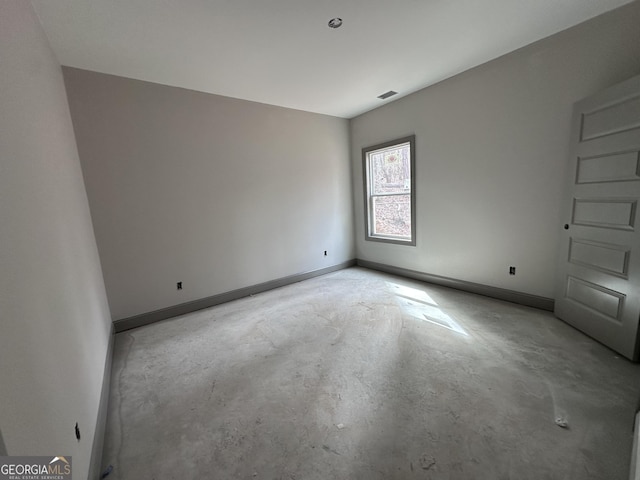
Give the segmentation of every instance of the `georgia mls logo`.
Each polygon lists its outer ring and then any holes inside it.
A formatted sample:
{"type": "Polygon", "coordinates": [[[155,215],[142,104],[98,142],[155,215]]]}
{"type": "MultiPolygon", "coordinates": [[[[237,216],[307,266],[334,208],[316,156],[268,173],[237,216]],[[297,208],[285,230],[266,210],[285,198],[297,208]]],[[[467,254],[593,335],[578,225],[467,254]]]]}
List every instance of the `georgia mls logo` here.
{"type": "Polygon", "coordinates": [[[49,463],[50,467],[49,468],[49,474],[55,474],[53,473],[69,475],[71,474],[71,466],[64,456],[59,457],[55,456],[49,463]],[[58,463],[58,465],[54,464],[58,463]],[[50,466],[55,465],[52,467],[50,466]]]}
{"type": "Polygon", "coordinates": [[[0,458],[0,480],[71,480],[72,476],[72,471],[71,456],[44,457],[42,456],[6,456],[0,458]]]}

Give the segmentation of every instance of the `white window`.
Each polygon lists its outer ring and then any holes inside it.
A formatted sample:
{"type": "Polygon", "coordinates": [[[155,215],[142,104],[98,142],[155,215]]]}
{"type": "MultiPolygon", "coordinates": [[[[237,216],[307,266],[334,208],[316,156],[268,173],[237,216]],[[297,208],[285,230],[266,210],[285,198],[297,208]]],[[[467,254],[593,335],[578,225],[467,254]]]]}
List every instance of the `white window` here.
{"type": "Polygon", "coordinates": [[[409,245],[415,245],[415,178],[414,174],[415,156],[415,135],[362,149],[365,198],[366,240],[386,242],[409,245]]]}

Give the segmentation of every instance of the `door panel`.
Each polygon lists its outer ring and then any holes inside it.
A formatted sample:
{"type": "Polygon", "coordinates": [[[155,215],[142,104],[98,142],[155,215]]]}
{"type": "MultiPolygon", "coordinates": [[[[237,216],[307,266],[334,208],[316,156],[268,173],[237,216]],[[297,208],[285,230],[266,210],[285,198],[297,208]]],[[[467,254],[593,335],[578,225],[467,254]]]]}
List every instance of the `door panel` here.
{"type": "Polygon", "coordinates": [[[608,105],[582,114],[582,124],[581,141],[583,141],[640,127],[640,95],[629,96],[612,105],[608,105]]]}
{"type": "Polygon", "coordinates": [[[587,183],[596,183],[616,181],[636,180],[640,179],[640,156],[638,150],[633,150],[629,152],[615,153],[607,155],[578,158],[577,175],[576,183],[580,184],[587,183]]]}
{"type": "Polygon", "coordinates": [[[628,278],[628,265],[630,253],[630,247],[607,243],[597,242],[590,240],[571,237],[569,245],[569,251],[568,262],[580,265],[614,275],[620,276],[624,278],[628,278]]]}
{"type": "Polygon", "coordinates": [[[567,298],[583,306],[591,309],[616,321],[620,320],[622,312],[622,304],[624,300],[624,294],[608,289],[597,284],[591,283],[573,276],[567,276],[567,284],[565,289],[567,298]]]}
{"type": "Polygon", "coordinates": [[[566,223],[561,235],[555,309],[557,316],[632,360],[640,360],[639,327],[640,317],[640,221],[637,207],[640,195],[640,75],[577,103],[574,110],[565,217],[566,223]]]}
{"type": "Polygon", "coordinates": [[[587,225],[604,228],[613,228],[625,230],[633,230],[635,217],[636,203],[635,199],[620,199],[595,197],[597,198],[574,198],[573,212],[572,217],[572,223],[578,225],[587,225]]]}

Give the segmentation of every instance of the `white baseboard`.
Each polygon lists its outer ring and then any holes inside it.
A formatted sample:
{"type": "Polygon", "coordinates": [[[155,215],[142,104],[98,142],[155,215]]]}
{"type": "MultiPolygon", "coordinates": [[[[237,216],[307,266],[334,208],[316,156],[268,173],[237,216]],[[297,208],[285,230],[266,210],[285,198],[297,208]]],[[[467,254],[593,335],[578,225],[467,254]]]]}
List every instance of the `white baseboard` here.
{"type": "Polygon", "coordinates": [[[418,280],[464,291],[523,305],[550,311],[554,311],[554,299],[534,295],[476,283],[441,276],[384,264],[358,259],[357,265],[367,268],[418,280]]]}
{"type": "Polygon", "coordinates": [[[100,478],[102,471],[102,456],[105,436],[106,432],[107,414],[110,388],[111,370],[113,359],[115,336],[115,330],[112,325],[106,356],[100,400],[96,425],[93,441],[88,480],[96,480],[100,478]]]}
{"type": "Polygon", "coordinates": [[[188,313],[259,293],[291,284],[353,266],[356,264],[356,260],[352,259],[344,262],[317,270],[302,273],[280,278],[263,283],[246,287],[169,307],[113,321],[117,333],[188,313]]]}
{"type": "Polygon", "coordinates": [[[632,452],[630,475],[629,480],[640,480],[640,410],[636,415],[634,432],[634,436],[632,452]]]}

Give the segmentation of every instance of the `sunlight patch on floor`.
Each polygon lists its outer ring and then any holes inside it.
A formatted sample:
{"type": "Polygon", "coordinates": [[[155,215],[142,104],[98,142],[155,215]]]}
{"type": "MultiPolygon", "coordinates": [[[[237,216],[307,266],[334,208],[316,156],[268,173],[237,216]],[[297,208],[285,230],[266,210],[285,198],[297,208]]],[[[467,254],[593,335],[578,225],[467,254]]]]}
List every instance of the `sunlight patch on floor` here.
{"type": "Polygon", "coordinates": [[[387,285],[396,296],[397,301],[404,312],[413,317],[420,320],[425,321],[461,334],[468,337],[468,334],[461,325],[448,314],[444,312],[432,298],[424,291],[390,282],[386,282],[387,285]]]}

